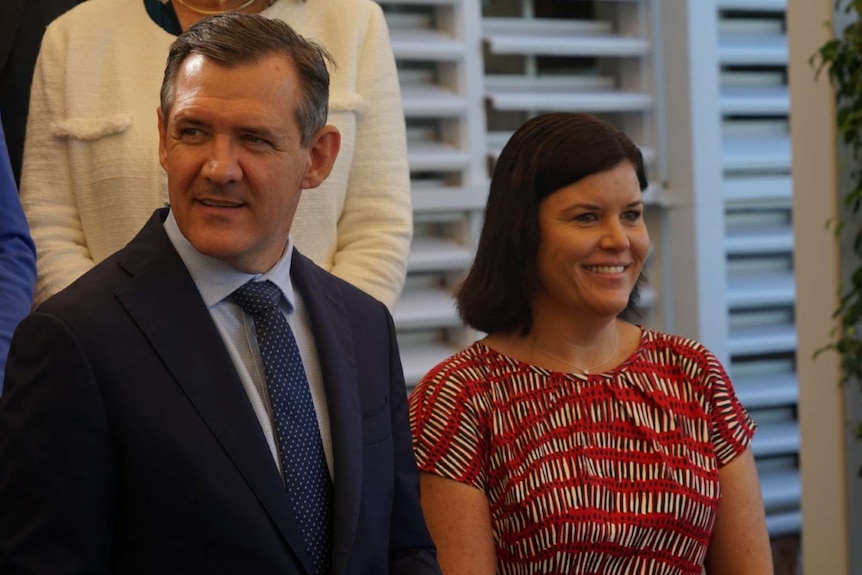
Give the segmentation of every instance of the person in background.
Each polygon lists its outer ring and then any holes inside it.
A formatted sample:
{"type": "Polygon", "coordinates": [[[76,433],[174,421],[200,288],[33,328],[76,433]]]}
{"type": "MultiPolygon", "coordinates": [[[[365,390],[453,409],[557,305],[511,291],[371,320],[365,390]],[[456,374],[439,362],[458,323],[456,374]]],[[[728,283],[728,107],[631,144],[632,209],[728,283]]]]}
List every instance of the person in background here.
{"type": "Polygon", "coordinates": [[[282,20],[232,12],[202,20],[180,35],[169,51],[158,118],[160,162],[167,172],[170,208],[158,208],[133,240],[21,321],[10,350],[5,393],[0,401],[0,571],[5,575],[91,573],[310,575],[441,575],[422,514],[407,415],[407,398],[392,318],[383,304],[314,264],[294,247],[290,235],[301,193],[313,194],[331,172],[341,145],[338,129],[326,123],[329,79],[327,50],[297,34],[282,20]]]}
{"type": "Polygon", "coordinates": [[[412,217],[404,122],[397,74],[385,19],[379,5],[371,0],[169,0],[88,0],[54,21],[45,33],[34,76],[20,195],[38,251],[36,300],[39,304],[124,245],[132,238],[154,209],[168,202],[165,173],[158,163],[158,133],[151,119],[158,105],[157,93],[167,49],[177,34],[206,15],[231,10],[254,13],[288,22],[295,30],[324,44],[335,60],[330,97],[330,121],[342,134],[342,148],[332,174],[318,190],[302,198],[292,234],[297,247],[321,266],[393,307],[404,281],[412,227],[412,217]]]}
{"type": "Polygon", "coordinates": [[[446,575],[583,574],[701,575],[772,575],[770,549],[756,468],[750,446],[756,426],[735,395],[732,384],[717,358],[697,342],[648,329],[623,319],[635,311],[649,246],[642,193],[648,184],[640,151],[621,131],[587,113],[556,113],[535,117],[518,129],[502,151],[495,169],[475,261],[455,297],[463,321],[488,335],[432,369],[409,397],[415,453],[421,473],[422,505],[446,575]]]}
{"type": "Polygon", "coordinates": [[[20,320],[30,312],[36,275],[35,264],[35,249],[29,234],[26,220],[20,204],[6,148],[3,126],[0,120],[0,392],[2,392],[6,359],[12,335],[20,320]]]}
{"type": "Polygon", "coordinates": [[[5,118],[6,143],[16,184],[20,184],[20,176],[31,82],[41,40],[47,25],[56,18],[83,0],[3,0],[0,4],[0,112],[5,118]]]}

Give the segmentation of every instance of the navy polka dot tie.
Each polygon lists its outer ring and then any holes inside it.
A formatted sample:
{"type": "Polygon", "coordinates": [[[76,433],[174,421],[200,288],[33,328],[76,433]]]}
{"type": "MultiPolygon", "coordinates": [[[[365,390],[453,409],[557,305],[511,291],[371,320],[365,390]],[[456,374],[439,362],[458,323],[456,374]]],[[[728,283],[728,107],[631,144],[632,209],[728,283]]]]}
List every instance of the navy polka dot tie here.
{"type": "Polygon", "coordinates": [[[253,318],[271,404],[280,458],[283,468],[287,493],[317,574],[328,573],[330,540],[330,515],[332,487],[323,449],[322,441],[309,386],[297,344],[288,322],[277,306],[283,292],[270,281],[246,283],[232,294],[232,299],[253,318]]]}

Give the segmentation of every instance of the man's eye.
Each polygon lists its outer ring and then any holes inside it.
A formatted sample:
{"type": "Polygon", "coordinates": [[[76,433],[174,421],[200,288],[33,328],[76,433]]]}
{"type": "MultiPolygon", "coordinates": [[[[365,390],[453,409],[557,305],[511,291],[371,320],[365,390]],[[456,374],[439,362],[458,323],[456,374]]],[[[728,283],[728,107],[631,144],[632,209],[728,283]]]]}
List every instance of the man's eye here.
{"type": "Polygon", "coordinates": [[[191,138],[199,136],[203,133],[200,129],[191,127],[187,127],[180,130],[180,136],[186,138],[191,138]]]}
{"type": "Polygon", "coordinates": [[[256,135],[249,134],[244,136],[243,135],[243,140],[250,144],[257,145],[269,145],[269,142],[265,139],[256,135]]]}

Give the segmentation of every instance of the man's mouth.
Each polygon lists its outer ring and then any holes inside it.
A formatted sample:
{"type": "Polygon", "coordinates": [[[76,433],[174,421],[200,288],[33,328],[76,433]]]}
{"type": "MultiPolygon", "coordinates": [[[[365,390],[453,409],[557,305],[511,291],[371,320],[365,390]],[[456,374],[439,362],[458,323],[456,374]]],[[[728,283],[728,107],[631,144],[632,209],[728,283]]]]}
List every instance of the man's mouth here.
{"type": "Polygon", "coordinates": [[[206,206],[210,207],[229,208],[234,208],[239,207],[243,204],[239,202],[232,202],[221,200],[200,199],[200,203],[206,206]]]}

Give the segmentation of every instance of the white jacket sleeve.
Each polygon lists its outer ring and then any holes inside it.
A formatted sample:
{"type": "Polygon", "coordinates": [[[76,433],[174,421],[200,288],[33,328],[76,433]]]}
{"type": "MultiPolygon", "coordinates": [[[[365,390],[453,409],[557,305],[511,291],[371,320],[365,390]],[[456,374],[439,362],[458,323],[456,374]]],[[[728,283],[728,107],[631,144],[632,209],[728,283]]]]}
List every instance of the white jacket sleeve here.
{"type": "Polygon", "coordinates": [[[365,104],[357,117],[355,147],[342,214],[338,222],[337,245],[332,272],[377,298],[392,309],[403,286],[412,232],[412,214],[409,169],[407,159],[405,127],[396,67],[385,20],[379,7],[375,5],[367,23],[356,23],[367,28],[364,45],[357,55],[357,89],[365,104]]]}
{"type": "Polygon", "coordinates": [[[64,116],[65,75],[66,71],[65,44],[61,31],[54,26],[47,29],[37,61],[32,85],[21,181],[21,200],[37,250],[37,281],[34,300],[38,304],[70,284],[94,265],[86,243],[74,193],[70,167],[70,157],[67,139],[53,134],[52,129],[64,116]]]}

